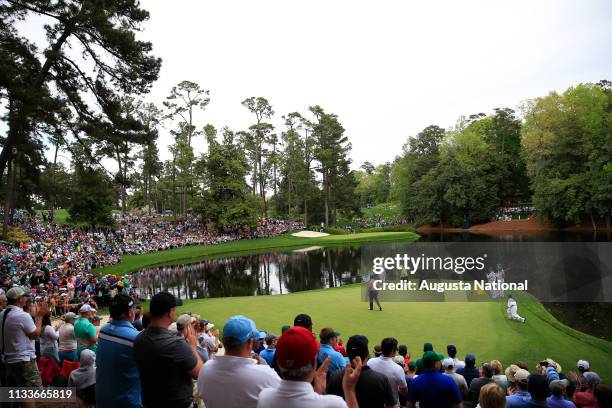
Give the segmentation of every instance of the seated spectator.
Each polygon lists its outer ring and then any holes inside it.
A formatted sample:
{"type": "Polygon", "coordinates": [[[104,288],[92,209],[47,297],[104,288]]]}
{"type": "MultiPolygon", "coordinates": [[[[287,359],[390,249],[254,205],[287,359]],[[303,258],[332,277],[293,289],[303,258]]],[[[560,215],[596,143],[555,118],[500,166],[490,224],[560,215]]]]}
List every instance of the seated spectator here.
{"type": "Polygon", "coordinates": [[[456,383],[463,398],[467,397],[469,394],[469,390],[465,378],[461,375],[456,373],[454,365],[455,361],[451,358],[443,359],[442,366],[444,370],[444,374],[450,376],[456,383]]]}
{"type": "Polygon", "coordinates": [[[489,363],[483,363],[480,368],[479,372],[481,377],[477,378],[474,378],[471,382],[469,389],[473,407],[477,406],[479,402],[479,397],[480,389],[486,384],[494,382],[493,378],[493,369],[489,363]]]}
{"type": "Polygon", "coordinates": [[[317,361],[319,367],[327,357],[330,359],[328,370],[328,374],[332,374],[336,371],[344,367],[346,363],[345,359],[342,354],[334,350],[334,346],[337,345],[338,338],[341,334],[330,328],[325,328],[321,330],[319,337],[321,344],[318,354],[317,361]]]}
{"type": "Polygon", "coordinates": [[[578,391],[574,393],[573,401],[578,408],[589,407],[597,407],[596,402],[594,396],[594,391],[597,386],[601,381],[599,375],[592,371],[584,372],[584,379],[586,383],[587,387],[585,391],[578,391]]]}
{"type": "Polygon", "coordinates": [[[490,383],[485,385],[481,388],[480,395],[480,408],[506,408],[506,398],[504,389],[496,383],[490,383]]]}
{"type": "Polygon", "coordinates": [[[273,362],[275,353],[275,347],[278,337],[272,334],[267,334],[265,341],[266,345],[266,349],[262,351],[259,355],[266,361],[269,366],[271,366],[273,362]]]}
{"type": "Polygon", "coordinates": [[[599,408],[612,408],[612,386],[605,384],[598,384],[594,391],[594,395],[595,399],[599,405],[599,408]]]}
{"type": "Polygon", "coordinates": [[[433,351],[428,351],[423,354],[422,360],[424,371],[413,381],[408,394],[408,408],[414,408],[418,402],[419,407],[429,407],[444,408],[448,407],[459,408],[462,406],[462,398],[455,380],[451,377],[440,373],[441,363],[444,356],[433,351]]]}
{"type": "Polygon", "coordinates": [[[528,390],[528,379],[530,374],[527,370],[519,369],[514,375],[516,389],[514,393],[506,398],[507,408],[517,408],[524,407],[528,406],[531,396],[528,390]]]}
{"type": "MultiPolygon", "coordinates": [[[[350,337],[347,343],[347,353],[354,369],[354,360],[358,357],[360,357],[362,364],[361,374],[356,386],[356,394],[358,403],[360,407],[385,408],[398,407],[395,397],[387,377],[383,374],[375,371],[366,365],[369,358],[368,340],[366,336],[355,335],[350,337]]],[[[345,367],[332,374],[327,382],[326,393],[337,395],[344,398],[343,382],[345,367]]]]}
{"type": "Polygon", "coordinates": [[[570,382],[566,379],[561,380],[555,380],[549,383],[549,387],[552,395],[547,398],[547,402],[550,408],[575,408],[575,404],[565,398],[566,394],[566,389],[570,382]]]}
{"type": "Polygon", "coordinates": [[[374,358],[368,361],[368,366],[372,369],[385,375],[389,381],[397,404],[399,404],[399,395],[407,396],[408,391],[405,374],[402,368],[395,363],[392,360],[396,353],[398,343],[395,338],[384,338],[381,343],[381,348],[382,356],[374,358]]]}
{"type": "Polygon", "coordinates": [[[474,354],[468,353],[465,358],[465,368],[457,369],[456,372],[464,377],[469,388],[470,384],[471,386],[471,381],[475,378],[479,378],[479,369],[475,367],[476,360],[474,354]]]}
{"type": "Polygon", "coordinates": [[[96,404],[96,395],[95,391],[96,375],[96,366],[95,368],[96,355],[91,349],[84,349],[79,356],[80,366],[79,368],[71,372],[68,381],[68,387],[76,387],[77,396],[87,405],[96,404]]]}
{"type": "Polygon", "coordinates": [[[222,338],[225,354],[207,362],[199,373],[198,384],[199,394],[207,408],[228,407],[256,407],[259,395],[262,390],[269,387],[276,388],[280,383],[280,379],[274,370],[267,365],[258,364],[256,360],[250,357],[253,344],[260,334],[253,321],[243,316],[238,315],[230,318],[223,327],[222,338]]]}
{"type": "Polygon", "coordinates": [[[361,361],[358,356],[354,361],[355,367],[348,365],[345,370],[343,381],[344,400],[337,395],[319,395],[324,391],[329,360],[325,360],[323,365],[315,371],[317,352],[317,344],[311,332],[303,327],[296,326],[289,329],[280,337],[277,344],[276,359],[283,378],[280,385],[276,388],[266,388],[259,394],[258,408],[317,408],[321,407],[332,408],[358,408],[358,404],[355,389],[360,376],[361,368],[361,361]],[[314,379],[315,389],[311,384],[314,379]]]}

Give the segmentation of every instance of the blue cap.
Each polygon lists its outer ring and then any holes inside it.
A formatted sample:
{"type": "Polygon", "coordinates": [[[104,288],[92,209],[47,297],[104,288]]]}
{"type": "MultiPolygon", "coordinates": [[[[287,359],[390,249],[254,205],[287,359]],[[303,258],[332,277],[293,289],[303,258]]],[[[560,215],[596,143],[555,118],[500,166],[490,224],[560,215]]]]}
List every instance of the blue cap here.
{"type": "Polygon", "coordinates": [[[264,331],[259,331],[258,334],[257,338],[260,340],[262,340],[266,338],[267,337],[267,333],[264,331]]]}
{"type": "Polygon", "coordinates": [[[223,327],[222,338],[233,338],[237,340],[241,343],[245,343],[251,338],[258,338],[259,332],[256,328],[255,323],[251,320],[241,315],[237,315],[230,318],[223,327]]]}

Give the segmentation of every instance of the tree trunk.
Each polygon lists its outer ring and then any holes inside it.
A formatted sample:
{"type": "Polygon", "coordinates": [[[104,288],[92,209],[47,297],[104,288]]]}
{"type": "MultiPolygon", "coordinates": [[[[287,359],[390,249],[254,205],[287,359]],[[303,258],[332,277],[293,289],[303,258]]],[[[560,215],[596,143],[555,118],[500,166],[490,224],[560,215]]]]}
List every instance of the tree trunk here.
{"type": "Polygon", "coordinates": [[[306,199],[304,199],[304,224],[306,228],[308,225],[308,200],[306,199]]]}
{"type": "Polygon", "coordinates": [[[3,220],[3,224],[2,239],[6,240],[8,236],[8,228],[10,213],[13,191],[15,175],[15,167],[12,161],[7,163],[7,181],[5,202],[4,209],[3,220]]]}

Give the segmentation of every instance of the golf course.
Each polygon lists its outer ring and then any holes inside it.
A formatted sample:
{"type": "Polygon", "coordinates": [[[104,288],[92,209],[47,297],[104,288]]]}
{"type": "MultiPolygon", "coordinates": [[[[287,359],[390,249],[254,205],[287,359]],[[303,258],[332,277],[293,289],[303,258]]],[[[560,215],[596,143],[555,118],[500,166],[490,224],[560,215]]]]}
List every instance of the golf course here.
{"type": "MultiPolygon", "coordinates": [[[[278,334],[282,325],[291,324],[296,314],[306,313],[312,316],[315,333],[324,327],[331,327],[340,332],[345,340],[353,334],[363,334],[369,338],[372,347],[385,337],[396,337],[400,344],[406,344],[413,356],[420,356],[424,342],[432,342],[436,350],[444,353],[447,344],[456,344],[461,358],[468,352],[476,354],[477,363],[498,359],[506,366],[519,360],[525,361],[532,369],[542,359],[551,358],[560,363],[564,372],[574,371],[577,359],[589,359],[594,370],[604,376],[612,375],[612,343],[574,330],[558,321],[537,301],[519,301],[519,312],[527,319],[525,324],[507,320],[505,301],[491,302],[388,302],[383,304],[383,311],[368,311],[368,303],[361,301],[361,285],[355,284],[335,288],[314,290],[273,296],[250,296],[185,300],[179,312],[190,311],[212,321],[222,330],[223,323],[232,315],[243,314],[254,320],[259,329],[278,334]]],[[[288,235],[272,238],[235,241],[216,245],[187,247],[148,254],[125,256],[119,264],[96,270],[101,274],[122,274],[136,271],[144,267],[176,263],[189,263],[209,258],[258,254],[315,245],[330,246],[389,241],[415,242],[420,236],[409,232],[399,233],[383,232],[304,238],[288,235]]]]}

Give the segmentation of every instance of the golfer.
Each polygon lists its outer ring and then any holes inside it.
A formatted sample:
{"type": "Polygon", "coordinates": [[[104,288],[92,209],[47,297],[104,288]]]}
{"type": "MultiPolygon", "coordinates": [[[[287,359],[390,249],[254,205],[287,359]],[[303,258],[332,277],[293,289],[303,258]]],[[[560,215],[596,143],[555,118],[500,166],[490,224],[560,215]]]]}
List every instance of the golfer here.
{"type": "Polygon", "coordinates": [[[511,321],[512,320],[520,321],[524,323],[526,319],[517,314],[517,308],[518,308],[516,300],[512,297],[512,294],[507,295],[509,296],[507,304],[507,311],[508,317],[511,321]]]}
{"type": "Polygon", "coordinates": [[[370,308],[370,310],[373,310],[373,302],[375,301],[380,311],[382,311],[382,308],[378,298],[379,289],[378,291],[375,287],[376,278],[372,274],[368,282],[368,293],[370,308]]]}

